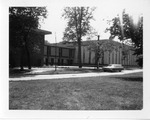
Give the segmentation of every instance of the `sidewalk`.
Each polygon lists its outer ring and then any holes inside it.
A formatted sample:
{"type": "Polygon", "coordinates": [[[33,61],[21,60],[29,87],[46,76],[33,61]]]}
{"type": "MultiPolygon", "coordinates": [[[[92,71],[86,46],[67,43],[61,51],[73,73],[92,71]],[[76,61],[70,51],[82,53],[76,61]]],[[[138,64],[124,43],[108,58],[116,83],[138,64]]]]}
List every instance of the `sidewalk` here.
{"type": "Polygon", "coordinates": [[[40,80],[44,79],[42,80],[47,79],[54,79],[69,78],[73,78],[88,77],[92,77],[105,76],[116,75],[131,74],[129,73],[143,72],[143,70],[141,69],[138,69],[134,70],[124,70],[121,72],[115,72],[113,73],[109,72],[95,73],[85,73],[71,74],[62,74],[48,75],[35,75],[31,76],[23,77],[9,78],[10,81],[17,81],[32,80],[40,80]]]}

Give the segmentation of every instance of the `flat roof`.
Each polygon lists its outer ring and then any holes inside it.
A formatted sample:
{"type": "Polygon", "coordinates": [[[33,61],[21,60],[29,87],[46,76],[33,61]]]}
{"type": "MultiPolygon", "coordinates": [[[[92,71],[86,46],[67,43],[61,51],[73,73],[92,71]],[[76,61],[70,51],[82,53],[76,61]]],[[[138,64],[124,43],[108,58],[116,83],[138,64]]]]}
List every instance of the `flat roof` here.
{"type": "Polygon", "coordinates": [[[48,31],[40,29],[33,29],[31,30],[37,33],[45,35],[48,34],[52,34],[52,32],[50,31],[48,31]]]}

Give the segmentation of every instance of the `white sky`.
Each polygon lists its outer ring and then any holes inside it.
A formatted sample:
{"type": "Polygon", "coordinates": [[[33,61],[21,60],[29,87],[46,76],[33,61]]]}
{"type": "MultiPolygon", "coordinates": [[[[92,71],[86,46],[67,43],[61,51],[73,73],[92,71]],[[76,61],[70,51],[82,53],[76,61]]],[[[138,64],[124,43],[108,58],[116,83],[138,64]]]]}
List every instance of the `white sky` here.
{"type": "Polygon", "coordinates": [[[137,15],[138,14],[143,13],[144,9],[144,6],[146,1],[142,0],[99,0],[87,1],[86,3],[79,1],[73,3],[58,1],[56,0],[56,2],[49,2],[51,3],[47,4],[48,14],[49,14],[47,19],[44,20],[45,24],[42,24],[41,29],[44,29],[52,32],[52,34],[50,35],[46,35],[45,39],[49,41],[50,43],[54,43],[55,41],[55,33],[56,31],[56,36],[57,42],[58,42],[62,41],[63,33],[65,29],[66,23],[66,21],[61,16],[63,12],[63,8],[67,6],[84,6],[97,7],[97,8],[94,13],[95,22],[91,20],[91,24],[96,30],[100,35],[100,39],[110,38],[109,37],[109,33],[104,33],[105,29],[106,29],[107,25],[105,20],[108,19],[112,18],[119,13],[121,13],[124,8],[127,10],[136,17],[137,15]]]}

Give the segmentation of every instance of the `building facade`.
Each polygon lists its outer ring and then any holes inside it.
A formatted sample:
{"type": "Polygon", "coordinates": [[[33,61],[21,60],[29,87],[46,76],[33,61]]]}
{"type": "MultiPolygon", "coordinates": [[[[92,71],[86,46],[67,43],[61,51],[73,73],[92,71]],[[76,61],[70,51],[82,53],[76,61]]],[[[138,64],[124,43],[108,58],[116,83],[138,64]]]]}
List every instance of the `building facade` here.
{"type": "MultiPolygon", "coordinates": [[[[42,30],[38,29],[33,29],[35,30],[32,30],[28,37],[28,41],[33,43],[35,44],[30,43],[28,47],[29,47],[30,53],[30,58],[31,66],[53,65],[57,64],[58,65],[78,65],[78,47],[77,43],[65,43],[61,42],[56,44],[50,44],[45,42],[45,35],[50,34],[52,33],[49,31],[42,30]]],[[[124,48],[121,43],[106,39],[107,40],[101,40],[99,41],[100,44],[107,43],[111,42],[116,48],[113,50],[104,50],[103,55],[99,60],[100,65],[116,64],[120,64],[128,66],[135,66],[137,65],[136,60],[137,59],[135,55],[133,55],[134,52],[132,47],[128,45],[124,45],[124,48]],[[126,50],[123,49],[126,48],[126,50]]],[[[92,50],[89,46],[94,43],[98,42],[97,40],[92,40],[88,41],[82,41],[81,46],[81,57],[82,65],[96,65],[96,52],[92,50]]],[[[9,53],[9,64],[15,66],[20,66],[21,61],[21,57],[20,57],[22,54],[21,50],[24,50],[23,55],[23,66],[27,66],[28,63],[26,50],[21,48],[13,48],[10,43],[9,48],[10,48],[9,53]]]]}
{"type": "Polygon", "coordinates": [[[44,61],[45,65],[55,65],[53,64],[62,65],[73,65],[74,60],[75,48],[69,47],[58,46],[50,45],[45,45],[44,48],[44,61]]]}
{"type": "MultiPolygon", "coordinates": [[[[115,41],[111,41],[115,46],[117,48],[111,51],[108,50],[104,51],[104,53],[103,57],[99,59],[99,61],[100,65],[117,64],[121,64],[125,66],[135,66],[137,65],[136,60],[137,58],[134,54],[133,56],[134,50],[133,52],[133,47],[126,45],[124,45],[125,49],[124,51],[124,48],[123,48],[121,43],[115,41]],[[126,52],[126,53],[124,56],[123,53],[126,52]]],[[[95,51],[89,50],[89,45],[88,41],[84,41],[82,44],[81,51],[81,56],[82,64],[85,65],[93,65],[95,64],[96,66],[96,55],[95,51]]],[[[78,61],[78,48],[76,45],[75,50],[75,56],[74,63],[76,64],[78,61]]],[[[109,41],[111,40],[102,40],[99,42],[104,42],[109,41]]],[[[95,42],[94,40],[93,42],[95,42]]]]}
{"type": "MultiPolygon", "coordinates": [[[[78,65],[78,48],[77,44],[69,43],[71,44],[65,44],[59,43],[56,45],[57,44],[45,45],[44,48],[44,64],[47,65],[55,65],[53,64],[62,65],[78,65]]],[[[132,54],[135,52],[131,49],[134,49],[130,46],[126,45],[123,46],[126,48],[126,51],[123,48],[121,43],[113,41],[111,41],[114,45],[115,45],[116,49],[109,51],[105,50],[103,56],[99,60],[100,65],[117,64],[121,64],[125,66],[135,66],[137,65],[136,60],[136,56],[132,54]],[[125,55],[123,54],[125,51],[126,53],[125,55]]],[[[83,65],[96,65],[96,52],[89,49],[89,44],[90,46],[91,42],[98,42],[96,41],[83,41],[81,47],[81,60],[83,65]]],[[[109,42],[110,40],[102,40],[100,41],[101,43],[105,42],[109,42]]]]}

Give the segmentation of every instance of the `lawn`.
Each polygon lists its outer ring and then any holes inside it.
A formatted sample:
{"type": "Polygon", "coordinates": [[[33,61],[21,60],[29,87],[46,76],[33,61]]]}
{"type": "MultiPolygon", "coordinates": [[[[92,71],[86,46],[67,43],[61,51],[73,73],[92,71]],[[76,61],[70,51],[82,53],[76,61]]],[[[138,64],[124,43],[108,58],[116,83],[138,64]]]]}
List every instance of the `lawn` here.
{"type": "Polygon", "coordinates": [[[10,81],[9,84],[9,109],[13,110],[14,109],[21,109],[26,110],[24,109],[33,110],[141,110],[143,106],[143,73],[141,72],[139,73],[135,73],[123,75],[111,76],[107,76],[83,78],[75,78],[61,79],[47,80],[25,81],[10,81]]]}

